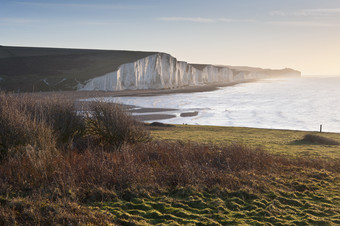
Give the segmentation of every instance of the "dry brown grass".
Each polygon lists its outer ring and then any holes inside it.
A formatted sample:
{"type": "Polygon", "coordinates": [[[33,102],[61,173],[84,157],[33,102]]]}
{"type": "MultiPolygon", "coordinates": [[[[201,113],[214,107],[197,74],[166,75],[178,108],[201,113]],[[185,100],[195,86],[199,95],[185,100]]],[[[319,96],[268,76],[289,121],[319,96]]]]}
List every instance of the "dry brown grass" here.
{"type": "MultiPolygon", "coordinates": [[[[110,190],[122,190],[130,187],[171,188],[178,186],[192,186],[200,188],[207,188],[215,186],[219,186],[230,189],[241,189],[247,180],[270,174],[278,174],[304,168],[339,172],[340,168],[339,162],[310,159],[290,159],[278,156],[274,156],[260,150],[238,145],[222,147],[193,144],[148,142],[135,145],[126,145],[121,147],[120,151],[112,152],[103,151],[101,148],[88,150],[81,152],[74,151],[66,153],[54,152],[45,152],[36,150],[32,147],[27,147],[18,154],[9,156],[7,160],[0,165],[0,179],[2,183],[1,190],[10,192],[11,188],[21,192],[35,192],[43,188],[50,191],[49,195],[60,197],[68,197],[74,199],[78,198],[77,192],[85,188],[99,187],[110,190]],[[74,191],[74,196],[68,194],[70,190],[74,191]]],[[[262,189],[267,185],[263,184],[262,189]]]]}
{"type": "Polygon", "coordinates": [[[49,200],[42,200],[37,197],[33,198],[12,198],[14,199],[0,197],[0,225],[112,225],[113,220],[112,217],[96,209],[95,209],[80,205],[74,202],[59,200],[52,202],[49,200]]]}
{"type": "MultiPolygon", "coordinates": [[[[311,176],[320,176],[327,175],[331,172],[340,173],[340,162],[310,159],[292,159],[268,154],[261,150],[239,145],[232,145],[223,147],[185,143],[148,142],[135,145],[123,145],[119,151],[108,152],[99,147],[85,150],[81,152],[75,151],[64,152],[56,151],[46,152],[27,146],[20,151],[8,156],[7,160],[0,165],[0,199],[2,195],[7,200],[22,198],[31,203],[31,207],[22,209],[39,209],[41,205],[41,200],[46,200],[48,206],[54,206],[58,203],[66,203],[65,207],[58,204],[58,211],[68,212],[69,205],[89,203],[114,199],[117,195],[126,200],[133,198],[139,190],[154,193],[161,191],[169,191],[182,187],[192,187],[199,190],[217,188],[223,190],[236,191],[245,190],[252,194],[269,193],[277,189],[270,178],[294,178],[298,181],[302,181],[311,176]]],[[[10,200],[0,205],[3,213],[8,213],[7,218],[17,220],[24,216],[24,212],[7,212],[14,210],[10,200]]],[[[90,209],[88,215],[79,210],[70,209],[75,212],[71,219],[65,220],[65,222],[91,222],[90,209]]],[[[42,212],[38,212],[26,221],[38,223],[44,223],[58,222],[54,218],[47,219],[42,212]]],[[[307,188],[296,186],[290,186],[291,192],[300,191],[307,188]]]]}

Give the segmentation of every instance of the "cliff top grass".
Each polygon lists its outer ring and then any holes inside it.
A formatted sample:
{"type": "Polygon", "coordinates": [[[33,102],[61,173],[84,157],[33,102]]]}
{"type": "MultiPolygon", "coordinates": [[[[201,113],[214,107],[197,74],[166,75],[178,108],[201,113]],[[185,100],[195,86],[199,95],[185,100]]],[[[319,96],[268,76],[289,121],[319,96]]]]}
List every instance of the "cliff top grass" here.
{"type": "Polygon", "coordinates": [[[89,79],[109,73],[117,70],[120,65],[127,63],[133,62],[139,59],[155,54],[157,52],[126,51],[112,50],[69,49],[57,48],[18,47],[4,46],[0,46],[0,89],[23,92],[44,91],[75,90],[79,82],[83,82],[89,79]]]}
{"type": "Polygon", "coordinates": [[[331,143],[322,144],[305,139],[306,135],[320,136],[340,143],[340,133],[324,133],[305,131],[284,130],[238,127],[203,126],[191,125],[177,125],[174,127],[151,127],[151,133],[154,139],[161,140],[180,140],[186,142],[211,143],[221,145],[225,144],[240,143],[250,146],[260,147],[271,153],[295,157],[318,157],[336,159],[340,159],[340,146],[331,143]]]}

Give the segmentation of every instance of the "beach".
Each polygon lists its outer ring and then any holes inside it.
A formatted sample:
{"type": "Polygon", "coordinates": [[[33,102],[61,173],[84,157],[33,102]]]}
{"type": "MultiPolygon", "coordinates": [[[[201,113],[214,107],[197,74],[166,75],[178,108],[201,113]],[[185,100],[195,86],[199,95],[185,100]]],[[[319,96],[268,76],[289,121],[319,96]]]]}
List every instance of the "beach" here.
{"type": "MultiPolygon", "coordinates": [[[[201,92],[209,92],[218,90],[220,87],[224,87],[233,86],[242,82],[231,82],[225,83],[211,84],[202,86],[188,87],[169,89],[145,90],[134,90],[112,91],[69,91],[47,92],[27,93],[33,96],[40,97],[49,97],[56,96],[63,99],[72,99],[75,103],[76,109],[85,111],[88,109],[88,105],[93,101],[98,101],[102,98],[136,97],[148,97],[169,95],[178,94],[187,94],[201,92]]],[[[183,115],[171,113],[180,110],[176,108],[170,108],[146,107],[146,108],[134,105],[121,104],[126,108],[127,112],[131,113],[137,120],[142,121],[153,121],[169,119],[179,117],[190,117],[193,113],[193,116],[197,115],[196,113],[183,111],[184,112],[179,112],[183,115]]],[[[256,80],[252,80],[245,82],[248,83],[258,81],[256,80]]]]}

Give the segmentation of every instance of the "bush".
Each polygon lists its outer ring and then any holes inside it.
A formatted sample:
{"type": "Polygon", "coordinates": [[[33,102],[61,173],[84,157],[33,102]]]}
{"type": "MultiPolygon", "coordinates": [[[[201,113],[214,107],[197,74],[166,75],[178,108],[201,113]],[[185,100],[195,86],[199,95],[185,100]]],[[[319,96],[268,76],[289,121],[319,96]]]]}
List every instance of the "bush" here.
{"type": "Polygon", "coordinates": [[[10,95],[9,96],[2,94],[0,97],[0,144],[1,158],[7,154],[9,149],[15,148],[19,146],[23,146],[30,145],[38,149],[52,149],[55,145],[55,141],[53,131],[44,121],[38,120],[35,118],[31,118],[27,111],[27,106],[24,106],[28,103],[25,98],[21,100],[17,97],[10,95]]]}
{"type": "Polygon", "coordinates": [[[149,141],[150,139],[149,132],[145,129],[143,124],[137,121],[125,112],[121,106],[117,104],[107,103],[95,103],[90,106],[91,113],[87,118],[87,134],[95,137],[100,144],[105,146],[106,145],[112,146],[116,148],[120,148],[124,143],[133,144],[135,143],[149,141]]]}
{"type": "Polygon", "coordinates": [[[125,112],[123,108],[119,104],[94,103],[90,105],[90,113],[84,116],[77,114],[73,101],[61,96],[57,96],[38,98],[28,95],[3,94],[3,92],[0,96],[0,147],[3,154],[7,153],[9,149],[20,146],[30,145],[39,149],[47,149],[55,147],[61,148],[65,148],[71,144],[75,144],[80,143],[87,139],[94,141],[103,146],[109,146],[114,149],[120,147],[125,143],[134,144],[134,143],[147,141],[150,139],[149,134],[142,123],[135,120],[125,112]]]}
{"type": "Polygon", "coordinates": [[[339,145],[340,143],[332,139],[331,139],[317,135],[307,134],[307,136],[306,134],[302,140],[304,142],[312,143],[315,144],[332,145],[339,145]]]}
{"type": "Polygon", "coordinates": [[[67,100],[56,97],[52,97],[39,100],[30,100],[31,109],[30,111],[31,117],[44,121],[52,128],[56,137],[57,143],[60,147],[68,144],[81,138],[85,133],[85,121],[82,117],[78,115],[76,109],[75,109],[71,100],[67,100]]]}

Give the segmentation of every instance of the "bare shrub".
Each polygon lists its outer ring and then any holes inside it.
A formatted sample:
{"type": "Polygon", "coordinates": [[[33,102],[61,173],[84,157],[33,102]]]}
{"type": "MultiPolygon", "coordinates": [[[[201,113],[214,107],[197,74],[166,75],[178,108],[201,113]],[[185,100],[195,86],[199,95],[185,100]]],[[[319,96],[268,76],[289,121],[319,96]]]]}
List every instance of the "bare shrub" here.
{"type": "Polygon", "coordinates": [[[77,114],[76,110],[72,101],[55,96],[53,97],[31,101],[32,108],[30,113],[33,118],[38,118],[46,122],[53,130],[57,140],[58,145],[62,146],[71,142],[81,138],[85,133],[85,121],[82,117],[77,114]]]}
{"type": "Polygon", "coordinates": [[[29,144],[35,147],[45,148],[57,145],[60,147],[64,147],[82,137],[85,131],[85,121],[83,117],[79,116],[74,108],[72,101],[55,96],[43,98],[34,98],[33,96],[25,95],[6,94],[2,93],[0,96],[0,121],[1,125],[0,132],[1,143],[2,149],[7,150],[13,146],[29,144]]]}
{"type": "Polygon", "coordinates": [[[9,96],[2,94],[0,97],[0,144],[1,156],[3,157],[7,154],[8,150],[20,146],[30,145],[36,148],[41,149],[49,149],[54,147],[55,143],[53,131],[50,128],[44,121],[40,121],[35,118],[31,118],[27,113],[27,108],[25,108],[25,100],[20,100],[16,97],[9,95],[9,96]]]}
{"type": "Polygon", "coordinates": [[[0,96],[0,137],[1,141],[0,146],[3,153],[8,151],[8,149],[16,146],[31,145],[36,148],[46,148],[54,146],[64,149],[71,144],[75,144],[83,149],[90,143],[85,140],[91,141],[94,146],[99,144],[116,148],[125,143],[133,143],[149,141],[149,134],[142,123],[135,120],[123,110],[121,106],[115,104],[93,103],[90,107],[91,114],[84,116],[78,115],[74,106],[74,102],[60,96],[52,96],[35,98],[30,95],[24,95],[6,94],[2,93],[0,96]]]}
{"type": "Polygon", "coordinates": [[[91,111],[91,115],[87,117],[87,134],[93,136],[97,139],[100,144],[104,145],[109,145],[115,147],[121,147],[125,143],[133,144],[135,143],[148,141],[150,139],[149,132],[145,129],[143,124],[139,122],[134,119],[123,110],[122,107],[117,104],[103,103],[95,103],[90,106],[91,111]]]}

